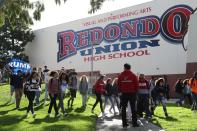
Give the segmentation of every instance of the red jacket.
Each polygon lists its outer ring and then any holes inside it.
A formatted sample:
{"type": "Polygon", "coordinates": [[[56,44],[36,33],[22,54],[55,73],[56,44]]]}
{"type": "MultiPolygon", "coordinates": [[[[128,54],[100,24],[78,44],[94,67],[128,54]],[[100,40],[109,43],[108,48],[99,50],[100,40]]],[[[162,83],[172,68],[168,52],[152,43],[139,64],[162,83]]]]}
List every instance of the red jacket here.
{"type": "Polygon", "coordinates": [[[48,90],[50,94],[56,94],[60,92],[59,81],[58,79],[52,78],[49,80],[48,90]]]}
{"type": "Polygon", "coordinates": [[[105,90],[105,88],[104,90],[105,84],[103,80],[97,80],[97,81],[95,85],[95,91],[96,93],[103,94],[105,90]]]}
{"type": "Polygon", "coordinates": [[[139,87],[138,80],[137,76],[129,70],[126,70],[124,71],[119,75],[118,80],[118,88],[121,93],[135,93],[137,92],[139,87]]]}
{"type": "Polygon", "coordinates": [[[149,90],[150,89],[149,82],[145,79],[143,80],[139,80],[139,89],[145,89],[149,90]]]}

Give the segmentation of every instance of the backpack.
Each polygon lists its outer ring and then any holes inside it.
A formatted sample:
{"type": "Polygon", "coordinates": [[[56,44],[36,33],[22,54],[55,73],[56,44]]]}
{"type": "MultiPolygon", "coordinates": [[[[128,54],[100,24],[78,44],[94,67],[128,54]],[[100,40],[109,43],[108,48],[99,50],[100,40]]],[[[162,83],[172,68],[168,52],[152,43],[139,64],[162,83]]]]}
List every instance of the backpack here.
{"type": "Polygon", "coordinates": [[[28,82],[27,81],[24,85],[24,88],[23,91],[26,98],[27,92],[28,92],[30,87],[30,83],[28,82]]]}

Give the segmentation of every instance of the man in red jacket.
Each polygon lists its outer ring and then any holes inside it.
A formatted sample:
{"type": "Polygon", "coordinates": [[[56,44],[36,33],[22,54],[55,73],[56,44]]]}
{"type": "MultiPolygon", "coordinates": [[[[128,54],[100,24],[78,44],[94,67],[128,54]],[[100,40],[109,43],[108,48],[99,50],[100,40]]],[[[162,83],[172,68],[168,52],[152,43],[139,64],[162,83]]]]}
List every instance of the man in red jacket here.
{"type": "Polygon", "coordinates": [[[136,95],[138,90],[139,84],[138,86],[138,81],[137,77],[134,73],[130,71],[131,66],[130,65],[126,63],[125,65],[124,63],[124,71],[119,75],[118,80],[118,88],[119,90],[122,94],[122,123],[124,128],[128,126],[129,126],[126,119],[126,108],[129,101],[130,103],[130,104],[132,112],[132,121],[133,127],[138,127],[137,121],[136,104],[136,95]]]}

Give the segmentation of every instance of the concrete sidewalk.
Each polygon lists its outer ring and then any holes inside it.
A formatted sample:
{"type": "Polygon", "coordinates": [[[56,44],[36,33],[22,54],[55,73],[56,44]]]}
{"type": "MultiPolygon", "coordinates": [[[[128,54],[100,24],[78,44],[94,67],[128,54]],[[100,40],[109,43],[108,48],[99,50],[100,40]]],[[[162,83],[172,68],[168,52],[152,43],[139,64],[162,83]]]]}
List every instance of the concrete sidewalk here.
{"type": "MultiPolygon", "coordinates": [[[[109,106],[107,106],[105,110],[106,116],[107,117],[102,117],[102,114],[100,114],[97,120],[97,128],[96,126],[97,131],[133,131],[131,130],[140,131],[165,131],[163,130],[159,127],[149,122],[144,119],[139,119],[138,121],[138,125],[139,123],[140,127],[134,127],[136,128],[132,127],[131,121],[127,123],[131,125],[127,128],[126,129],[122,127],[122,123],[121,116],[118,115],[114,116],[114,115],[109,113],[109,106]]],[[[116,111],[118,111],[117,109],[116,107],[116,111]]]]}

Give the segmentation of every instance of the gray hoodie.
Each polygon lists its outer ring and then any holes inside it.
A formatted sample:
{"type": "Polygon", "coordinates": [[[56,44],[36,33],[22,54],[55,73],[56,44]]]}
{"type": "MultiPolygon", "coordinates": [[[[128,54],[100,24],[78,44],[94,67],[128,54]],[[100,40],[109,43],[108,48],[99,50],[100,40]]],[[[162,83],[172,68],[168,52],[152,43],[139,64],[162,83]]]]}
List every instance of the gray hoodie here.
{"type": "Polygon", "coordinates": [[[83,81],[81,83],[80,81],[79,88],[80,93],[85,95],[86,93],[87,95],[88,89],[88,83],[83,81]]]}

